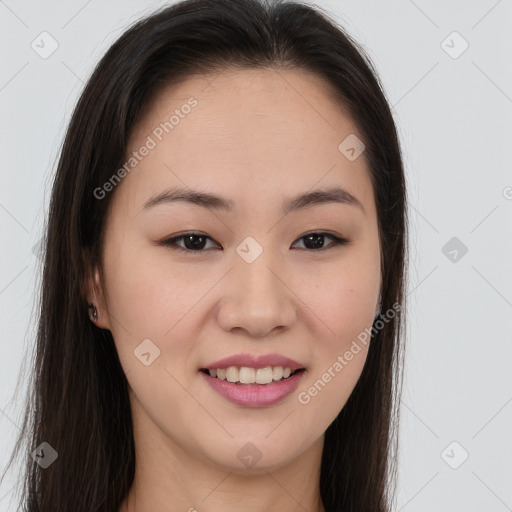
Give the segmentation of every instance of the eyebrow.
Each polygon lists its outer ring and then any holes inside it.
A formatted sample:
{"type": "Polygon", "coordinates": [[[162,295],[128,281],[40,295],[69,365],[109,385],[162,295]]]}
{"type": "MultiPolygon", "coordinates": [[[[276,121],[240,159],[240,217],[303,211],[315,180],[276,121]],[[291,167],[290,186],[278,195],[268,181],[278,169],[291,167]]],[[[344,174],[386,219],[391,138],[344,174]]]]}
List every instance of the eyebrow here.
{"type": "MultiPolygon", "coordinates": [[[[188,189],[174,188],[176,189],[167,190],[149,199],[144,205],[143,210],[162,204],[168,204],[181,201],[210,209],[219,210],[230,212],[234,209],[235,204],[234,201],[209,193],[188,189]]],[[[320,189],[306,192],[285,201],[282,208],[282,213],[287,214],[291,212],[309,208],[321,204],[330,203],[347,204],[361,209],[364,214],[366,213],[362,204],[356,197],[343,188],[337,187],[330,187],[332,188],[320,189]]]]}

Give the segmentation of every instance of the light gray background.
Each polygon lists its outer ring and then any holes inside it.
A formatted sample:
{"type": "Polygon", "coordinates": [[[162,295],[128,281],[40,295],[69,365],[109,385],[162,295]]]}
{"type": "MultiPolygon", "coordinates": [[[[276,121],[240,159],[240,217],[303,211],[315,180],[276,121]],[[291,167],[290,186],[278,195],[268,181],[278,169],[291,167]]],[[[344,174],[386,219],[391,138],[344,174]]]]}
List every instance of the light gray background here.
{"type": "MultiPolygon", "coordinates": [[[[398,511],[501,512],[512,509],[512,380],[511,376],[512,262],[512,175],[510,154],[512,114],[512,0],[456,1],[397,0],[393,1],[319,1],[315,3],[331,12],[367,50],[376,65],[393,108],[404,151],[411,217],[411,245],[407,366],[401,428],[398,511]],[[457,259],[452,247],[442,250],[452,237],[458,237],[457,259]],[[457,31],[470,47],[455,59],[464,42],[453,33],[457,31]],[[450,467],[459,464],[466,450],[470,457],[457,469],[450,467]],[[469,250],[462,256],[459,243],[469,250]]],[[[33,308],[39,264],[34,248],[41,236],[43,215],[48,204],[50,178],[70,112],[93,66],[128,24],[166,2],[156,1],[28,1],[0,0],[0,142],[1,156],[0,219],[2,246],[0,257],[0,465],[4,467],[20,424],[23,394],[10,404],[26,349],[33,343],[33,308]],[[45,60],[30,47],[42,31],[48,31],[60,46],[45,60]]],[[[15,511],[12,501],[13,474],[0,489],[0,511],[15,511]]]]}

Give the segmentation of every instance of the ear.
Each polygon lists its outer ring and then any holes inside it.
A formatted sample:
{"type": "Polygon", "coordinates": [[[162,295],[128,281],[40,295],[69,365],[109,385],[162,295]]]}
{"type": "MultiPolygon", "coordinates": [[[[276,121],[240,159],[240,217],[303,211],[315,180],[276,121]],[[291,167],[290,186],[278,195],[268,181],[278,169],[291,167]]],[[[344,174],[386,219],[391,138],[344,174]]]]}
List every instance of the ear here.
{"type": "Polygon", "coordinates": [[[108,312],[101,275],[98,265],[92,264],[89,257],[85,257],[86,276],[84,286],[84,292],[88,305],[91,305],[96,308],[96,321],[93,317],[90,308],[87,312],[91,321],[98,327],[110,330],[111,326],[110,318],[108,312]]]}

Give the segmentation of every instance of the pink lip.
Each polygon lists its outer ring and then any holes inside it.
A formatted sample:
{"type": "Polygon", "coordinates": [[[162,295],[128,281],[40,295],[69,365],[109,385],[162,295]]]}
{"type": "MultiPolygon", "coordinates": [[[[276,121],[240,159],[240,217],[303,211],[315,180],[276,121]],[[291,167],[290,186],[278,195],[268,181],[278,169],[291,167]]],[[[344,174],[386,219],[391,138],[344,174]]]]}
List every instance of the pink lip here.
{"type": "Polygon", "coordinates": [[[202,368],[207,369],[211,369],[226,368],[230,366],[257,368],[262,368],[270,366],[274,367],[276,366],[289,367],[293,370],[297,370],[306,367],[303,364],[278,354],[271,354],[258,356],[254,356],[250,354],[239,354],[225,358],[212,363],[202,368]]]}
{"type": "MultiPolygon", "coordinates": [[[[200,373],[214,390],[231,402],[244,407],[250,407],[254,408],[270,406],[282,400],[296,389],[305,371],[299,371],[289,378],[267,384],[236,384],[210,376],[210,375],[200,371],[200,373]]],[[[252,367],[245,364],[245,366],[252,367]]]]}

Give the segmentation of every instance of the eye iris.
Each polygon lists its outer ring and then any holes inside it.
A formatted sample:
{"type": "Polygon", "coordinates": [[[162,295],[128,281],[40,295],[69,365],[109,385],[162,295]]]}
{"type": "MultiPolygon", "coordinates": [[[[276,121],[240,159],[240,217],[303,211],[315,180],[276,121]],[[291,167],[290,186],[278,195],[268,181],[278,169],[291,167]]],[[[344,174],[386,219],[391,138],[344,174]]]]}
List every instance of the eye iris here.
{"type": "Polygon", "coordinates": [[[324,243],[323,239],[325,235],[319,234],[312,234],[304,236],[306,240],[305,245],[307,248],[319,248],[323,247],[324,243]],[[313,241],[313,243],[309,244],[309,241],[313,241]],[[313,247],[309,246],[307,245],[312,245],[313,247]]]}
{"type": "MultiPolygon", "coordinates": [[[[304,234],[301,238],[304,242],[305,248],[310,250],[315,249],[320,249],[333,245],[347,243],[342,240],[338,240],[334,237],[325,233],[319,232],[304,234]],[[326,246],[325,241],[326,236],[334,240],[334,242],[326,246]]],[[[201,252],[205,247],[206,242],[209,237],[205,235],[193,233],[188,233],[170,240],[168,243],[176,245],[176,240],[181,240],[185,246],[181,248],[192,252],[201,252]]]]}
{"type": "Polygon", "coordinates": [[[194,250],[200,249],[204,247],[206,237],[199,235],[187,235],[189,236],[184,236],[184,240],[185,246],[187,249],[194,250]],[[196,243],[192,242],[193,239],[199,239],[202,240],[198,243],[196,243]],[[191,247],[187,246],[187,242],[190,242],[192,246],[191,247]]]}

